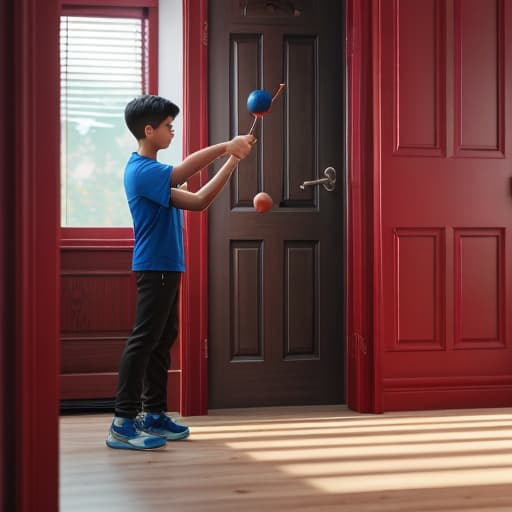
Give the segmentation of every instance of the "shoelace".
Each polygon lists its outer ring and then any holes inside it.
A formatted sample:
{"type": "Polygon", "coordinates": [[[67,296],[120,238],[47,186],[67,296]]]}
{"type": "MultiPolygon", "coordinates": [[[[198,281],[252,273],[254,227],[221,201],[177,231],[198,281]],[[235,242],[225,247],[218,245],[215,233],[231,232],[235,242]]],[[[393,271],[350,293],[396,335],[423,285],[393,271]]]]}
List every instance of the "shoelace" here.
{"type": "MultiPolygon", "coordinates": [[[[153,413],[149,413],[139,412],[136,418],[135,417],[135,422],[139,430],[142,430],[143,426],[145,422],[146,415],[151,414],[153,413]]],[[[160,414],[158,418],[154,419],[153,419],[155,426],[162,426],[163,422],[165,427],[165,419],[169,419],[168,418],[165,414],[160,414]]]]}
{"type": "MultiPolygon", "coordinates": [[[[158,428],[166,428],[172,431],[176,428],[176,424],[170,417],[163,413],[161,413],[157,418],[153,418],[153,425],[158,428]]],[[[144,422],[144,414],[142,413],[138,416],[141,428],[144,422]]]]}
{"type": "Polygon", "coordinates": [[[144,423],[144,414],[141,412],[140,411],[134,420],[134,424],[135,428],[139,431],[143,429],[142,428],[144,423]]]}
{"type": "Polygon", "coordinates": [[[113,428],[113,433],[118,435],[130,437],[137,436],[140,432],[136,420],[132,420],[134,421],[126,421],[120,428],[120,432],[116,432],[113,428]]]}
{"type": "Polygon", "coordinates": [[[171,418],[166,415],[162,414],[159,419],[159,423],[163,426],[171,430],[175,427],[175,424],[171,418]]]}
{"type": "Polygon", "coordinates": [[[169,421],[169,419],[166,415],[162,414],[161,414],[156,418],[155,419],[152,413],[153,419],[153,425],[156,427],[167,427],[168,425],[167,421],[169,421]]]}
{"type": "Polygon", "coordinates": [[[164,427],[172,432],[178,433],[182,433],[186,431],[187,427],[183,425],[181,425],[173,421],[174,420],[165,414],[161,416],[161,423],[162,421],[164,427]]]}
{"type": "MultiPolygon", "coordinates": [[[[157,428],[164,428],[173,432],[181,432],[185,428],[175,423],[166,413],[161,413],[158,417],[153,419],[153,426],[157,428]]],[[[138,415],[135,421],[136,427],[139,430],[143,430],[143,426],[145,421],[145,414],[150,414],[141,412],[138,415]]]]}

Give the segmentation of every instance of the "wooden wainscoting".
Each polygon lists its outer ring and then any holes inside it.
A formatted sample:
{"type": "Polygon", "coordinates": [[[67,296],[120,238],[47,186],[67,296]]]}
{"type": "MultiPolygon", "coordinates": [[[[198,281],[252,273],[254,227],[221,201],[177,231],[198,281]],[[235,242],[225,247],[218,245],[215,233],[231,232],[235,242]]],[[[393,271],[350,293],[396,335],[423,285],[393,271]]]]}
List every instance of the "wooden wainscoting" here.
{"type": "MultiPolygon", "coordinates": [[[[61,252],[61,400],[89,400],[114,398],[117,381],[118,364],[126,339],[130,332],[135,312],[136,290],[134,276],[131,270],[132,247],[123,246],[85,246],[72,245],[62,247],[61,252]]],[[[180,388],[180,359],[179,344],[175,344],[171,354],[172,364],[169,381],[169,410],[179,410],[180,388]]]]}

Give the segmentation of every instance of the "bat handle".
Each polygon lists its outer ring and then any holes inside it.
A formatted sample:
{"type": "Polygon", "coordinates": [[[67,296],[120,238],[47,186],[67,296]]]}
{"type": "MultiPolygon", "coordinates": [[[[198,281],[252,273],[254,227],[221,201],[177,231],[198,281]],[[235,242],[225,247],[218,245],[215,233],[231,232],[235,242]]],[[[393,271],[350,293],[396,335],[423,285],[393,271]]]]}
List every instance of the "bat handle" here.
{"type": "Polygon", "coordinates": [[[254,118],[254,120],[248,133],[248,135],[252,135],[256,125],[258,118],[259,117],[255,115],[254,118]]]}

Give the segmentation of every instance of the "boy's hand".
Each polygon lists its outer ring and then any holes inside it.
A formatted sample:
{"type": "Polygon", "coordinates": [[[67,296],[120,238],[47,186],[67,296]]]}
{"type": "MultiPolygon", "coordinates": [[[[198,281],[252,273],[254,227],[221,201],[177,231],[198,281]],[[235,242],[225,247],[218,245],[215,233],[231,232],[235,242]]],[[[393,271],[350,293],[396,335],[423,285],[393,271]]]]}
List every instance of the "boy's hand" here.
{"type": "Polygon", "coordinates": [[[252,149],[252,147],[256,142],[257,139],[252,135],[241,135],[234,138],[228,142],[227,147],[227,153],[234,156],[239,159],[242,159],[249,155],[252,149]]]}

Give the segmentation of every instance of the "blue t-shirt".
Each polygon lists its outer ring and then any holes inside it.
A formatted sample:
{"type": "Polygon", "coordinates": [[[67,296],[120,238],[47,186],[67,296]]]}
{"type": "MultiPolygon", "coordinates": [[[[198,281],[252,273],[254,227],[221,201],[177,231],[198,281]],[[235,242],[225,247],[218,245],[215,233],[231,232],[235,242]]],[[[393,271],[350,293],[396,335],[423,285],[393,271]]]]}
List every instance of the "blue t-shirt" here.
{"type": "Polygon", "coordinates": [[[131,156],[126,166],[124,176],[124,186],[134,226],[134,245],[132,267],[133,271],[153,270],[158,271],[184,271],[183,229],[182,210],[170,206],[170,193],[172,166],[163,164],[155,160],[140,155],[134,151],[131,156]]]}

